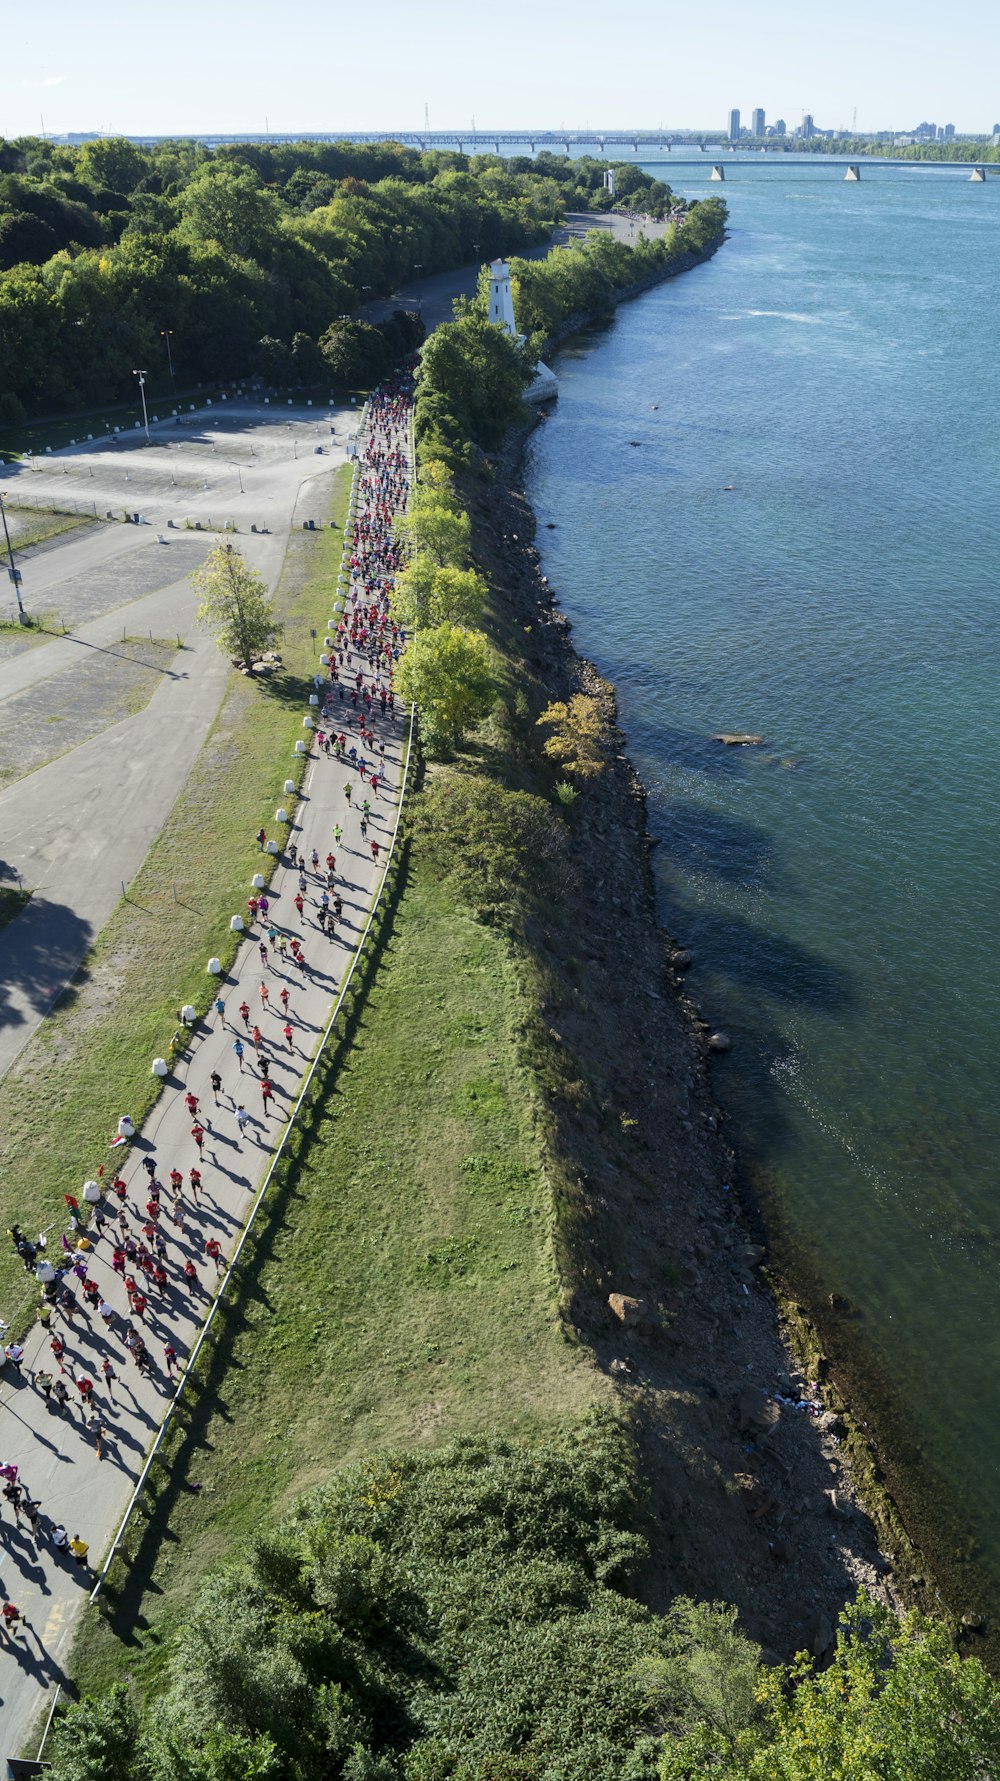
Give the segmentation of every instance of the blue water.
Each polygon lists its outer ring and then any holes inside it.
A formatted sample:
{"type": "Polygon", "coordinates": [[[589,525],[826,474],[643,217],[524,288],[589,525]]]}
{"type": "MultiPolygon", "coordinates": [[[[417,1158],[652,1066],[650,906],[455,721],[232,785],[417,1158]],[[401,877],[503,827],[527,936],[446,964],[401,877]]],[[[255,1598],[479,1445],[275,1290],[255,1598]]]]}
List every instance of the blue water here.
{"type": "MultiPolygon", "coordinates": [[[[1000,438],[1000,180],[976,187],[953,169],[874,173],[855,186],[818,159],[801,166],[734,167],[726,184],[732,237],[712,262],[622,308],[610,330],[587,337],[559,357],[560,403],[530,445],[527,487],[538,513],[545,570],[575,627],[575,642],[616,683],[629,749],[648,790],[662,920],[695,959],[688,986],[707,1016],[734,1036],[733,1054],[712,1068],[730,1134],[794,1276],[816,1294],[843,1294],[860,1313],[840,1338],[862,1355],[907,1428],[907,1465],[927,1538],[938,1484],[995,1582],[1000,1581],[1000,1526],[994,1509],[1000,1466],[1000,1187],[998,1176],[1000,1018],[998,853],[1000,606],[995,489],[1000,438]],[[762,749],[728,750],[709,740],[717,730],[762,732],[762,749]]],[[[676,179],[686,196],[707,194],[707,167],[699,183],[676,179]]]]}

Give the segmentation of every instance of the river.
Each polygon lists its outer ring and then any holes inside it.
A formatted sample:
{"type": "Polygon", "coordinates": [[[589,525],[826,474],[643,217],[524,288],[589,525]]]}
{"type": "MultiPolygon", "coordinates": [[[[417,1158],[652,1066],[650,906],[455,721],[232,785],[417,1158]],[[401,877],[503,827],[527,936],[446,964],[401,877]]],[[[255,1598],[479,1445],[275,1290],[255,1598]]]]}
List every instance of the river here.
{"type": "Polygon", "coordinates": [[[707,1017],[732,1035],[733,1052],[712,1067],[731,1136],[791,1282],[821,1308],[830,1350],[889,1444],[889,1474],[913,1526],[963,1597],[1000,1610],[1000,1379],[997,1048],[1000,1041],[997,674],[1000,645],[995,483],[1000,435],[998,330],[1000,181],[971,185],[962,169],[869,170],[855,186],[820,156],[799,164],[728,163],[726,186],[708,186],[710,167],[677,169],[674,188],[689,198],[718,191],[729,203],[731,237],[713,261],[621,308],[611,328],[580,337],[559,355],[560,402],[529,444],[526,487],[539,516],[543,564],[583,651],[615,682],[627,745],[647,788],[661,919],[694,958],[688,986],[707,1017]],[[719,730],[762,733],[762,748],[729,749],[710,740],[719,730]]]}

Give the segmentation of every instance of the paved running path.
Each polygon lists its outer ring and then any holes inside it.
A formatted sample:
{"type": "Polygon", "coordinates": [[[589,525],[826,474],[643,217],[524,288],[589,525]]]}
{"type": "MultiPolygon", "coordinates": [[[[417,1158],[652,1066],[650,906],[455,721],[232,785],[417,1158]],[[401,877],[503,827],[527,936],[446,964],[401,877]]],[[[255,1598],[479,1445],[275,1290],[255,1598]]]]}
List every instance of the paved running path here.
{"type": "MultiPolygon", "coordinates": [[[[0,1497],[0,1593],[26,1614],[31,1629],[12,1641],[0,1636],[0,1757],[18,1754],[43,1704],[43,1692],[61,1679],[78,1608],[94,1577],[54,1550],[46,1534],[55,1522],[87,1541],[95,1564],[113,1536],[173,1389],[164,1361],[164,1343],[172,1342],[182,1363],[190,1351],[215,1291],[216,1267],[204,1251],[205,1238],[218,1237],[225,1255],[232,1251],[361,933],[382,871],[395,816],[406,743],[406,720],[376,715],[373,728],[385,745],[386,785],[375,800],[357,772],[314,748],[290,839],[307,854],[319,850],[321,878],[310,867],[303,917],[293,907],[300,873],[283,858],[272,880],[270,919],[281,933],[300,938],[308,972],[272,952],[262,967],[259,921],[221,990],[226,1004],[224,1025],[214,1016],[198,1028],[193,1045],[172,1076],[122,1168],[130,1230],[139,1239],[149,1190],[142,1157],[153,1157],[163,1190],[159,1229],[166,1239],[167,1288],[149,1288],[145,1319],[136,1323],[152,1358],[151,1376],[142,1376],[123,1345],[129,1309],[122,1276],[111,1265],[120,1202],[110,1190],[103,1204],[109,1223],[87,1260],[87,1270],[115,1312],[110,1328],[88,1307],[74,1280],[78,1309],[70,1325],[61,1313],[53,1324],[66,1343],[65,1379],[74,1401],[62,1412],[31,1382],[38,1368],[59,1372],[50,1352],[50,1334],[37,1326],[28,1339],[21,1375],[8,1362],[0,1388],[0,1463],[17,1465],[20,1480],[43,1507],[37,1541],[0,1497]],[[186,1173],[199,1162],[184,1095],[195,1093],[206,1132],[199,1203],[186,1188],[180,1227],[171,1217],[170,1169],[186,1173]],[[262,1103],[258,1062],[238,1009],[245,999],[262,1030],[277,1105],[268,1119],[262,1103]],[[336,854],[336,890],[345,906],[335,941],[317,927],[318,902],[326,883],[324,858],[331,848],[336,854]],[[104,1457],[99,1460],[75,1384],[81,1370],[96,1383],[95,1401],[107,1424],[104,1457]],[[291,1048],[282,1036],[281,988],[290,990],[291,1048]],[[361,838],[359,803],[367,796],[372,804],[368,843],[361,838]],[[234,1113],[241,1099],[252,1119],[242,1140],[234,1113]],[[108,1356],[119,1376],[110,1390],[98,1368],[108,1356]],[[182,1271],[188,1257],[197,1264],[197,1282],[191,1292],[182,1271]],[[216,1106],[208,1078],[217,1069],[224,1086],[216,1106]],[[242,1070],[232,1047],[238,1036],[247,1044],[242,1070]],[[382,845],[378,866],[369,850],[372,837],[382,845]],[[262,1011],[260,983],[270,991],[270,1007],[262,1011]],[[345,829],[340,847],[332,839],[336,821],[345,829]]],[[[332,697],[332,720],[337,729],[350,705],[332,697]]],[[[107,1108],[109,1140],[126,1108],[107,1108]]],[[[102,1159],[110,1185],[119,1150],[102,1159]]],[[[58,1260],[59,1242],[52,1236],[49,1255],[58,1260]]],[[[254,863],[248,852],[248,896],[254,863]]],[[[66,1183],[78,1195],[83,1183],[66,1183]]]]}

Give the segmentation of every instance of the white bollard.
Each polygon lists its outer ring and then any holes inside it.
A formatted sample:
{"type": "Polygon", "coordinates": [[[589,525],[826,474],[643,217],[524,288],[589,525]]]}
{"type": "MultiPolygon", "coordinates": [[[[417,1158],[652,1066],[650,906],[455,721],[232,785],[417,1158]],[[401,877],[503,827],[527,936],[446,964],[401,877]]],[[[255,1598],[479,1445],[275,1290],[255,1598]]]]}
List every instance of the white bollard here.
{"type": "Polygon", "coordinates": [[[284,790],[286,794],[293,794],[296,790],[295,780],[287,779],[284,783],[284,790]]]}
{"type": "Polygon", "coordinates": [[[278,823],[283,824],[287,823],[288,819],[287,811],[284,806],[279,806],[275,813],[275,819],[278,823]]]}
{"type": "Polygon", "coordinates": [[[208,962],[206,969],[208,974],[219,976],[222,972],[221,960],[216,957],[211,957],[208,962]]]}
{"type": "Polygon", "coordinates": [[[186,1004],[182,1007],[181,1014],[182,1020],[185,1024],[190,1025],[194,1024],[198,1020],[197,1011],[193,1005],[186,1004]]]}
{"type": "Polygon", "coordinates": [[[280,850],[278,843],[274,840],[268,840],[266,844],[266,850],[268,854],[274,856],[278,854],[280,850]]]}
{"type": "Polygon", "coordinates": [[[83,1198],[89,1204],[97,1204],[100,1200],[102,1196],[102,1192],[99,1182],[93,1179],[84,1181],[83,1190],[83,1198]]]}
{"type": "Polygon", "coordinates": [[[265,889],[265,879],[263,875],[259,873],[254,873],[252,880],[252,887],[255,891],[259,891],[265,889]]]}
{"type": "Polygon", "coordinates": [[[317,693],[309,694],[309,703],[311,707],[318,707],[320,702],[317,693]]]}
{"type": "Polygon", "coordinates": [[[244,929],[244,922],[242,917],[238,915],[234,915],[231,919],[230,924],[230,928],[232,932],[242,932],[244,929]]]}
{"type": "Polygon", "coordinates": [[[162,1058],[154,1058],[152,1065],[152,1073],[159,1078],[165,1078],[168,1074],[168,1066],[166,1060],[162,1058]]]}
{"type": "Polygon", "coordinates": [[[307,752],[307,747],[304,741],[299,740],[295,742],[293,749],[293,753],[298,756],[304,756],[307,752]]]}

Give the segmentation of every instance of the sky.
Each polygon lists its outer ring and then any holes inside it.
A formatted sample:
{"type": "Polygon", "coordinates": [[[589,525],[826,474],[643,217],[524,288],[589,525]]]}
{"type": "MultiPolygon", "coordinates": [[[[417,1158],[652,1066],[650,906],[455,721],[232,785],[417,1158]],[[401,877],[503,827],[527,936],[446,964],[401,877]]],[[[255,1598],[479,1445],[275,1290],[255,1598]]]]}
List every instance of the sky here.
{"type": "Polygon", "coordinates": [[[820,128],[850,126],[856,108],[858,129],[909,128],[925,119],[981,133],[1000,118],[1000,19],[995,9],[956,14],[936,0],[838,0],[821,8],[795,0],[635,0],[618,8],[581,0],[381,0],[349,7],[340,0],[298,0],[284,8],[266,0],[176,0],[155,9],[143,0],[45,0],[42,5],[5,8],[0,136],[74,131],[132,134],[417,130],[428,110],[431,130],[548,127],[722,128],[732,105],[747,119],[755,105],[792,126],[809,110],[820,128]]]}

